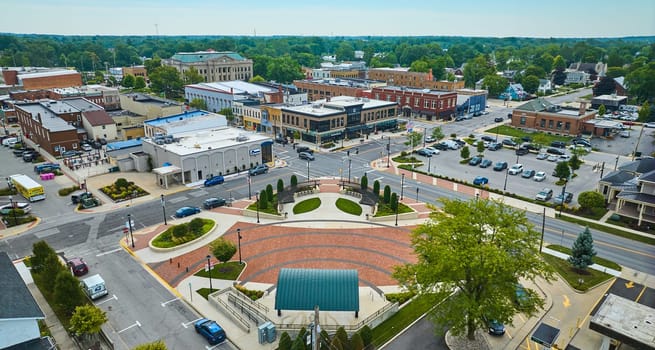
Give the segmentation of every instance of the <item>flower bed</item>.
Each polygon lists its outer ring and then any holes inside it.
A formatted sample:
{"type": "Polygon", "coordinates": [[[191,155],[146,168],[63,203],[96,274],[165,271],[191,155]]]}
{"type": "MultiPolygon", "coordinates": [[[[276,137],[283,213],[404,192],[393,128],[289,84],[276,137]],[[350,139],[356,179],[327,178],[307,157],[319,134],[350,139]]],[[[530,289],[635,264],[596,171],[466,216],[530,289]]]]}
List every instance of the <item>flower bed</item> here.
{"type": "Polygon", "coordinates": [[[128,181],[123,178],[119,178],[111,185],[102,187],[100,190],[115,202],[119,202],[139,197],[148,195],[149,193],[144,190],[136,185],[132,181],[128,181]]]}

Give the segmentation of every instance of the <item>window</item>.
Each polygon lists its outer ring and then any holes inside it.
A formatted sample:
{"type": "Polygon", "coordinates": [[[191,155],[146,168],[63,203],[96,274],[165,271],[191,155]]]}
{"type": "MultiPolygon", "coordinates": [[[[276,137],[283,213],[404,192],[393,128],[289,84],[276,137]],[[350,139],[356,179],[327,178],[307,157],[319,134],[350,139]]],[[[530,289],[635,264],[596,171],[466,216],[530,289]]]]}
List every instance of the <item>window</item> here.
{"type": "Polygon", "coordinates": [[[418,98],[416,98],[415,101],[415,107],[419,107],[420,106],[419,102],[420,102],[418,98]]]}
{"type": "Polygon", "coordinates": [[[561,130],[562,129],[562,125],[563,125],[562,121],[557,121],[557,125],[556,123],[557,127],[556,126],[557,130],[561,130]]]}
{"type": "Polygon", "coordinates": [[[566,122],[565,125],[565,130],[570,130],[571,124],[570,122],[566,122]]]}
{"type": "Polygon", "coordinates": [[[521,117],[520,120],[520,125],[526,125],[526,119],[528,118],[524,117],[521,117]]]}
{"type": "Polygon", "coordinates": [[[425,109],[429,108],[429,102],[431,101],[425,100],[424,101],[424,108],[427,108],[425,109]]]}
{"type": "Polygon", "coordinates": [[[407,95],[405,103],[408,104],[410,104],[410,97],[408,96],[407,95]]]}
{"type": "Polygon", "coordinates": [[[541,128],[545,128],[546,124],[546,120],[545,119],[541,119],[540,122],[540,126],[541,128]]]}
{"type": "Polygon", "coordinates": [[[554,124],[553,120],[549,120],[548,123],[548,127],[549,129],[553,129],[554,124]]]}

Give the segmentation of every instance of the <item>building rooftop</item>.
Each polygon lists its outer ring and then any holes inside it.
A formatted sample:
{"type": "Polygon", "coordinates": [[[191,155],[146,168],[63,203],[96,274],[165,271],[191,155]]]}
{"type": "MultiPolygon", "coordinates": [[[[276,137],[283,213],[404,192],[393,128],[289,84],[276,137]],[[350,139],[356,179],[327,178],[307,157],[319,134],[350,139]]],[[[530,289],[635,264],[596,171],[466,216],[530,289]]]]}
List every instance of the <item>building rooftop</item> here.
{"type": "Polygon", "coordinates": [[[609,95],[600,95],[592,98],[592,100],[596,100],[615,101],[622,101],[627,99],[627,96],[621,96],[613,94],[609,95]]]}
{"type": "Polygon", "coordinates": [[[184,87],[192,88],[236,95],[255,95],[260,96],[266,93],[274,93],[278,91],[277,89],[238,80],[229,81],[193,84],[184,87]]]}
{"type": "Polygon", "coordinates": [[[64,99],[63,102],[68,105],[71,106],[81,112],[90,111],[95,111],[104,110],[104,108],[86,99],[79,97],[81,98],[72,98],[64,99]]]}
{"type": "Polygon", "coordinates": [[[16,106],[30,113],[33,120],[38,120],[38,114],[41,118],[41,124],[47,129],[53,132],[72,130],[76,130],[76,128],[68,123],[64,120],[54,113],[48,108],[39,103],[30,103],[26,104],[19,104],[16,106]]]}
{"type": "Polygon", "coordinates": [[[144,138],[143,142],[151,143],[154,147],[166,150],[182,156],[214,149],[231,148],[240,143],[258,141],[262,142],[271,141],[269,137],[235,128],[224,126],[212,128],[198,129],[194,131],[184,132],[179,132],[174,134],[176,142],[169,144],[158,145],[154,143],[154,139],[144,138]]]}
{"type": "Polygon", "coordinates": [[[335,96],[328,101],[325,99],[315,101],[310,104],[306,104],[297,106],[292,106],[281,108],[284,110],[316,116],[325,116],[344,113],[346,107],[361,105],[363,110],[367,109],[385,106],[393,107],[397,105],[397,102],[386,101],[364,98],[360,98],[348,96],[335,96]]]}
{"type": "Polygon", "coordinates": [[[93,111],[88,111],[83,113],[84,116],[91,125],[94,126],[110,125],[114,123],[113,119],[103,110],[97,110],[93,111]]]}
{"type": "Polygon", "coordinates": [[[319,304],[322,311],[359,311],[358,274],[357,270],[300,269],[282,268],[279,273],[275,298],[275,310],[312,310],[319,304]]]}
{"type": "Polygon", "coordinates": [[[129,93],[122,96],[126,96],[132,99],[133,101],[146,104],[151,104],[160,106],[181,105],[174,101],[161,98],[153,96],[147,94],[137,93],[129,93]]]}
{"type": "Polygon", "coordinates": [[[322,84],[334,86],[343,86],[348,87],[369,89],[373,86],[386,86],[386,82],[378,80],[361,79],[347,78],[324,78],[322,79],[311,79],[300,80],[300,82],[308,83],[313,84],[322,84]]]}
{"type": "Polygon", "coordinates": [[[435,95],[456,94],[454,91],[448,91],[428,89],[426,88],[424,89],[408,87],[401,86],[397,86],[393,85],[395,86],[390,86],[380,87],[380,89],[388,90],[401,91],[409,92],[414,93],[419,93],[435,95]]]}
{"type": "Polygon", "coordinates": [[[0,319],[6,320],[13,319],[23,319],[27,318],[38,319],[44,319],[44,315],[29,290],[19,273],[6,252],[0,252],[0,290],[3,290],[0,294],[0,319]]]}
{"type": "Polygon", "coordinates": [[[223,57],[228,57],[233,60],[240,61],[247,60],[239,54],[234,52],[228,51],[219,52],[211,50],[206,51],[188,52],[183,52],[177,53],[171,57],[171,60],[175,60],[180,61],[184,63],[189,63],[202,62],[217,59],[223,57]]]}
{"type": "Polygon", "coordinates": [[[73,70],[49,70],[51,71],[31,72],[19,73],[17,76],[19,80],[25,79],[36,78],[55,76],[78,74],[79,74],[77,71],[73,70]]]}
{"type": "Polygon", "coordinates": [[[372,68],[369,70],[380,70],[394,72],[409,72],[410,68],[408,67],[397,67],[393,68],[389,67],[381,67],[379,68],[372,68]]]}

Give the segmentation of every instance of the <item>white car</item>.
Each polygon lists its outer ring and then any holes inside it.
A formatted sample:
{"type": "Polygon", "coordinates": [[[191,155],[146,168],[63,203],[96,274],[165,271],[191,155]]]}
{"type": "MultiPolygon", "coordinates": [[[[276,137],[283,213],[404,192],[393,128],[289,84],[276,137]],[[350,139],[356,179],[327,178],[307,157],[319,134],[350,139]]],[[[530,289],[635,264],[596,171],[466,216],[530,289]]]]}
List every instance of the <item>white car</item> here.
{"type": "Polygon", "coordinates": [[[571,158],[571,156],[569,155],[560,155],[558,158],[558,162],[566,162],[570,160],[571,158]]]}
{"type": "MultiPolygon", "coordinates": [[[[23,202],[13,202],[13,208],[20,209],[27,213],[31,211],[31,206],[29,203],[23,202]]],[[[7,204],[0,207],[0,212],[5,211],[3,212],[7,212],[12,209],[12,204],[10,203],[11,204],[7,204]]]]}
{"type": "Polygon", "coordinates": [[[539,153],[538,155],[537,153],[536,159],[541,160],[547,159],[550,156],[546,153],[539,153]]]}
{"type": "Polygon", "coordinates": [[[655,122],[651,122],[643,124],[644,127],[649,128],[655,128],[655,122]]]}
{"type": "Polygon", "coordinates": [[[437,155],[441,153],[440,152],[439,150],[435,148],[430,146],[431,147],[428,147],[424,148],[433,154],[433,155],[437,155]]]}
{"type": "Polygon", "coordinates": [[[544,171],[540,171],[536,173],[533,178],[534,181],[540,182],[544,181],[546,177],[546,173],[544,171]]]}
{"type": "Polygon", "coordinates": [[[547,159],[548,161],[552,162],[556,162],[559,158],[559,156],[557,155],[549,155],[547,159]]]}
{"type": "Polygon", "coordinates": [[[523,165],[521,164],[514,164],[508,171],[508,173],[511,175],[516,175],[522,173],[523,169],[523,165]]]}

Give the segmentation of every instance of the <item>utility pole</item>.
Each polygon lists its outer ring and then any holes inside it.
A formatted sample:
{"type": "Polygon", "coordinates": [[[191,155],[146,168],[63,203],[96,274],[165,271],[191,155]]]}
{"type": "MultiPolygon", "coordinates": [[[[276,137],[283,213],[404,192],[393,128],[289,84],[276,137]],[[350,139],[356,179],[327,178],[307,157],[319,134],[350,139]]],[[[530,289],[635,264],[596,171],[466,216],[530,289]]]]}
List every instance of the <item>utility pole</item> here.
{"type": "Polygon", "coordinates": [[[320,335],[319,314],[319,307],[317,304],[314,309],[314,326],[312,330],[312,339],[313,341],[312,346],[312,350],[319,350],[320,348],[320,335]]]}

